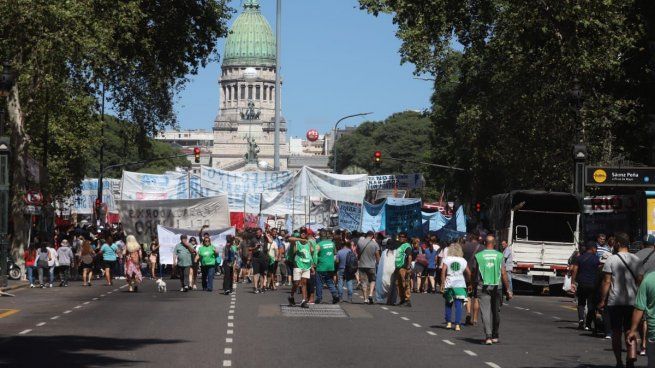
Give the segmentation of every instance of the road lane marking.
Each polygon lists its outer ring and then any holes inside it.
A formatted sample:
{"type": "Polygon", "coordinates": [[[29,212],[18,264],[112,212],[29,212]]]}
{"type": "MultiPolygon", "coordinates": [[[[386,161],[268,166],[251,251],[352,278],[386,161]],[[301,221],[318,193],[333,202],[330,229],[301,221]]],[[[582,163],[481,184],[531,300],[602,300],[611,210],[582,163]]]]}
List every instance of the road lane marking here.
{"type": "Polygon", "coordinates": [[[445,340],[441,340],[445,343],[452,346],[456,344],[451,341],[446,339],[443,339],[445,340]]]}
{"type": "Polygon", "coordinates": [[[94,297],[95,298],[91,299],[95,301],[99,299],[98,297],[94,297]]]}
{"type": "Polygon", "coordinates": [[[108,291],[110,292],[107,292],[107,296],[108,295],[112,294],[112,291],[108,291]]]}
{"type": "Polygon", "coordinates": [[[232,322],[228,322],[227,327],[234,327],[234,324],[232,322]]]}
{"type": "Polygon", "coordinates": [[[563,319],[561,317],[553,316],[552,318],[559,320],[563,319]]]}
{"type": "Polygon", "coordinates": [[[474,352],[469,350],[464,350],[464,354],[465,353],[470,356],[473,356],[474,357],[478,355],[474,352]]]}
{"type": "Polygon", "coordinates": [[[577,307],[567,306],[561,306],[562,308],[570,310],[577,311],[577,307]]]}
{"type": "Polygon", "coordinates": [[[230,314],[234,314],[234,310],[232,309],[230,309],[228,313],[230,314]]]}
{"type": "Polygon", "coordinates": [[[100,297],[105,297],[105,294],[101,294],[100,297]]]}
{"type": "Polygon", "coordinates": [[[1,309],[5,311],[5,312],[0,313],[0,318],[4,318],[12,315],[19,312],[19,310],[17,309],[1,309]]]}
{"type": "Polygon", "coordinates": [[[429,335],[436,336],[438,335],[434,332],[432,331],[431,331],[426,331],[429,335]]]}
{"type": "Polygon", "coordinates": [[[230,335],[234,334],[234,330],[227,330],[227,334],[230,335]]]}
{"type": "Polygon", "coordinates": [[[231,338],[226,338],[226,343],[232,343],[233,341],[233,339],[231,338]]]}
{"type": "Polygon", "coordinates": [[[396,315],[400,314],[399,313],[395,311],[391,311],[392,314],[396,315]]]}
{"type": "Polygon", "coordinates": [[[421,325],[417,323],[413,323],[413,326],[419,328],[421,327],[421,325]]]}
{"type": "Polygon", "coordinates": [[[231,367],[231,365],[232,365],[230,360],[224,360],[223,362],[223,366],[226,367],[231,367]]]}
{"type": "Polygon", "coordinates": [[[35,325],[38,327],[40,327],[46,324],[46,322],[41,322],[35,325]]]}
{"type": "Polygon", "coordinates": [[[539,315],[543,315],[543,313],[542,312],[538,312],[536,311],[532,313],[539,315]]]}
{"type": "Polygon", "coordinates": [[[233,354],[232,353],[232,348],[225,348],[224,350],[224,354],[227,355],[233,354]]]}
{"type": "Polygon", "coordinates": [[[381,307],[381,309],[386,310],[388,310],[388,307],[383,307],[385,306],[381,307]]]}
{"type": "Polygon", "coordinates": [[[228,316],[229,321],[230,320],[233,320],[234,318],[234,316],[228,316]]]}
{"type": "Polygon", "coordinates": [[[497,363],[490,362],[486,362],[484,363],[493,368],[500,368],[502,367],[496,364],[497,363]]]}
{"type": "Polygon", "coordinates": [[[91,302],[88,301],[86,302],[84,302],[83,305],[87,305],[91,302]]]}
{"type": "Polygon", "coordinates": [[[71,310],[67,310],[62,313],[64,314],[68,314],[72,312],[71,310]]]}
{"type": "Polygon", "coordinates": [[[28,333],[32,331],[31,329],[28,329],[24,330],[18,333],[19,335],[23,335],[28,333]]]}
{"type": "Polygon", "coordinates": [[[411,320],[407,317],[401,317],[402,320],[408,321],[411,320]]]}
{"type": "Polygon", "coordinates": [[[49,319],[54,320],[55,320],[59,318],[61,316],[54,316],[49,319]]]}
{"type": "Polygon", "coordinates": [[[80,305],[76,306],[75,305],[74,309],[78,309],[83,307],[80,305]]]}

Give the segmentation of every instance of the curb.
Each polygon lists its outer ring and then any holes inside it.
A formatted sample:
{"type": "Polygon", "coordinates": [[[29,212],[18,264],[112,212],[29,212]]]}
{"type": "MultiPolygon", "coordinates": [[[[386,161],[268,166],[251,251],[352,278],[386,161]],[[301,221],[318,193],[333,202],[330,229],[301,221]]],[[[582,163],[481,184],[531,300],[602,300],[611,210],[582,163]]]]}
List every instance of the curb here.
{"type": "Polygon", "coordinates": [[[16,290],[28,287],[30,285],[27,283],[19,283],[21,284],[6,287],[2,288],[0,288],[0,291],[5,292],[9,291],[16,290]]]}

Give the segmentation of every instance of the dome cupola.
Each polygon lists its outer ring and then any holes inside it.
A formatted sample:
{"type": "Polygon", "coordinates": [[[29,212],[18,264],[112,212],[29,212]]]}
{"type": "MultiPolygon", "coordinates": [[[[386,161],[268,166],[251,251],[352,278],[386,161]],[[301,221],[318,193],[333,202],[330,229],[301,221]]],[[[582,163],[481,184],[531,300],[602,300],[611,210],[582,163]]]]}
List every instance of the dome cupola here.
{"type": "Polygon", "coordinates": [[[275,66],[276,52],[276,47],[275,38],[271,28],[266,19],[261,13],[259,0],[245,0],[243,5],[244,10],[237,18],[234,22],[226,40],[223,61],[223,66],[275,66]]]}

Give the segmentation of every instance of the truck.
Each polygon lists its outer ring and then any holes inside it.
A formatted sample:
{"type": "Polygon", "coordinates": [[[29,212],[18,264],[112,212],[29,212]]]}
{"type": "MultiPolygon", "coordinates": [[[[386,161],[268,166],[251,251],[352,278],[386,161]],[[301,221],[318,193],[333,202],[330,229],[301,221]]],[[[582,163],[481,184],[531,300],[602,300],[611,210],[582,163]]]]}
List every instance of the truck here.
{"type": "Polygon", "coordinates": [[[569,260],[577,249],[580,230],[581,209],[579,200],[575,195],[568,193],[531,190],[519,190],[492,196],[489,211],[490,226],[499,241],[506,240],[513,250],[513,283],[522,282],[537,290],[547,291],[552,286],[563,284],[565,277],[569,270],[569,260]]]}

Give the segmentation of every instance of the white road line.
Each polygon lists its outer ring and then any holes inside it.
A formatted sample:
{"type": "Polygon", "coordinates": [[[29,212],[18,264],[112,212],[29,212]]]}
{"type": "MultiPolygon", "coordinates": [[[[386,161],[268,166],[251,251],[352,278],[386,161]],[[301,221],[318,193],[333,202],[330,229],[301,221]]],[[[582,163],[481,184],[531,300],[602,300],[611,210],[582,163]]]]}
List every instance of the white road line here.
{"type": "Polygon", "coordinates": [[[98,297],[94,297],[95,298],[91,299],[95,301],[99,299],[98,297]]]}
{"type": "Polygon", "coordinates": [[[229,321],[230,320],[233,320],[234,318],[234,316],[228,316],[229,321]]]}
{"type": "Polygon", "coordinates": [[[413,326],[419,328],[421,327],[421,325],[417,323],[413,323],[413,326]]]}
{"type": "Polygon", "coordinates": [[[49,319],[54,320],[55,320],[59,318],[61,316],[54,316],[49,319]]]}
{"type": "Polygon", "coordinates": [[[513,307],[518,310],[523,310],[523,308],[517,306],[513,307]]]}
{"type": "Polygon", "coordinates": [[[107,296],[108,295],[112,294],[112,291],[108,291],[110,292],[107,292],[107,296]]]}
{"type": "Polygon", "coordinates": [[[18,333],[19,335],[23,335],[28,333],[32,331],[31,329],[28,329],[24,330],[18,333]]]}
{"type": "Polygon", "coordinates": [[[117,287],[116,289],[112,290],[115,292],[119,290],[117,287]]]}
{"type": "Polygon", "coordinates": [[[232,309],[230,309],[228,313],[230,314],[234,314],[234,310],[232,309]]]}
{"type": "Polygon", "coordinates": [[[469,350],[464,350],[464,354],[465,353],[470,356],[473,356],[474,357],[478,355],[474,352],[469,350]]]}
{"type": "Polygon", "coordinates": [[[234,323],[230,322],[228,322],[227,325],[227,327],[234,327],[234,323]]]}
{"type": "Polygon", "coordinates": [[[105,297],[105,294],[101,294],[100,297],[105,297]]]}
{"type": "Polygon", "coordinates": [[[68,314],[72,312],[71,310],[67,310],[62,313],[64,314],[68,314]]]}
{"type": "Polygon", "coordinates": [[[84,302],[83,305],[87,305],[91,302],[88,301],[86,302],[84,302]]]}
{"type": "Polygon", "coordinates": [[[396,315],[400,314],[399,313],[395,311],[391,311],[392,314],[396,315]]]}
{"type": "Polygon", "coordinates": [[[233,341],[233,339],[231,338],[226,338],[226,343],[232,343],[233,341]]]}
{"type": "Polygon", "coordinates": [[[120,287],[121,289],[126,287],[129,285],[127,285],[127,284],[120,287]]]}
{"type": "Polygon", "coordinates": [[[223,366],[226,367],[231,367],[232,365],[231,360],[224,360],[223,362],[223,366]]]}
{"type": "Polygon", "coordinates": [[[554,319],[560,320],[563,318],[556,316],[551,317],[554,319]]]}
{"type": "Polygon", "coordinates": [[[388,307],[383,307],[385,306],[381,307],[383,310],[388,310],[388,307]]]}
{"type": "Polygon", "coordinates": [[[47,323],[45,322],[41,322],[35,325],[38,327],[40,327],[45,325],[47,323]]]}
{"type": "Polygon", "coordinates": [[[74,309],[78,309],[83,307],[80,305],[76,306],[75,305],[74,309]]]}
{"type": "Polygon", "coordinates": [[[224,354],[227,355],[233,354],[232,353],[232,348],[225,348],[224,350],[224,354]]]}
{"type": "Polygon", "coordinates": [[[538,312],[536,311],[532,313],[539,315],[543,315],[543,313],[542,312],[538,312]]]}
{"type": "Polygon", "coordinates": [[[452,346],[456,344],[451,341],[446,339],[443,339],[445,340],[441,340],[445,343],[452,346]]]}
{"type": "Polygon", "coordinates": [[[437,334],[435,332],[431,331],[426,331],[427,334],[428,332],[428,334],[433,336],[437,336],[437,334]]]}
{"type": "Polygon", "coordinates": [[[497,363],[489,362],[485,362],[485,364],[493,368],[500,368],[502,367],[496,364],[497,363]]]}
{"type": "Polygon", "coordinates": [[[234,330],[227,330],[227,334],[230,335],[234,334],[234,330]]]}
{"type": "Polygon", "coordinates": [[[408,321],[411,320],[407,317],[401,317],[402,320],[408,321]]]}

